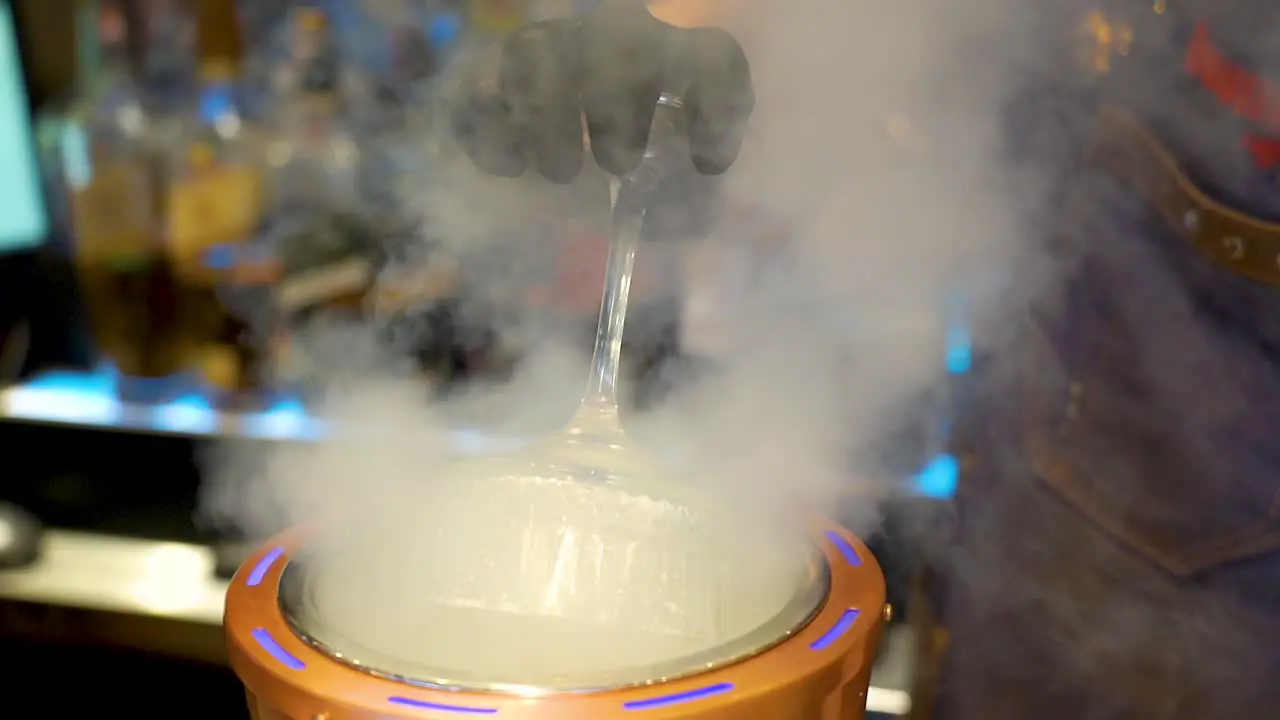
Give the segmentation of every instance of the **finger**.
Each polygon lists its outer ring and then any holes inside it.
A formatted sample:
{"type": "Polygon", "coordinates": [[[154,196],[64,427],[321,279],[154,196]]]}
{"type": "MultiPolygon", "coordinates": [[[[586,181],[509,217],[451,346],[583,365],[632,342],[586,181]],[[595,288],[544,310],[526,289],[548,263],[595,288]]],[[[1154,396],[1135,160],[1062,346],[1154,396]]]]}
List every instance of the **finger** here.
{"type": "Polygon", "coordinates": [[[739,43],[727,32],[718,28],[697,28],[684,31],[682,46],[681,70],[688,83],[685,106],[691,155],[694,166],[703,174],[716,175],[726,172],[737,159],[755,101],[748,61],[739,43]]]}
{"type": "Polygon", "coordinates": [[[579,23],[572,20],[554,20],[527,26],[510,37],[506,43],[501,68],[502,91],[511,106],[513,124],[520,136],[519,141],[537,171],[554,182],[569,183],[578,176],[582,165],[583,147],[580,95],[581,73],[579,34],[579,23]]]}
{"type": "Polygon", "coordinates": [[[655,108],[666,75],[671,28],[652,17],[640,3],[624,3],[591,13],[584,18],[582,33],[582,63],[583,69],[582,102],[587,121],[593,155],[602,169],[617,176],[629,173],[639,165],[643,157],[655,108]]]}
{"type": "Polygon", "coordinates": [[[494,46],[481,58],[467,66],[467,72],[460,80],[457,99],[450,113],[450,120],[454,135],[465,153],[482,172],[508,177],[519,177],[527,167],[526,157],[520,143],[521,134],[515,124],[510,104],[502,91],[500,75],[503,54],[500,46],[494,46]]]}

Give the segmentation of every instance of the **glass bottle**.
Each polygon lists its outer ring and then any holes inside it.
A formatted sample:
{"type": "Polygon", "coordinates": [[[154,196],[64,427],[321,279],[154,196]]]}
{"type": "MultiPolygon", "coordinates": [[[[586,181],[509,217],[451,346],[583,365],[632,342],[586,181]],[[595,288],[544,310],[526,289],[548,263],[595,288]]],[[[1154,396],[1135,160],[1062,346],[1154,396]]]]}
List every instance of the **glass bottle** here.
{"type": "Polygon", "coordinates": [[[148,138],[152,124],[136,79],[138,39],[129,6],[117,0],[81,0],[76,5],[77,82],[72,97],[39,119],[38,136],[57,236],[63,239],[75,260],[89,319],[91,336],[101,357],[127,378],[166,378],[182,368],[182,349],[167,340],[175,323],[159,238],[158,184],[148,138]]]}
{"type": "Polygon", "coordinates": [[[291,51],[288,60],[277,75],[278,101],[267,152],[272,202],[275,207],[306,207],[313,211],[324,210],[350,212],[358,207],[360,154],[345,118],[344,98],[341,93],[341,59],[329,30],[327,17],[315,7],[300,7],[293,13],[291,51]]]}
{"type": "MultiPolygon", "coordinates": [[[[366,167],[349,120],[343,58],[326,14],[312,5],[295,8],[289,23],[289,53],[276,72],[277,103],[266,153],[269,169],[267,177],[270,201],[261,246],[281,269],[271,302],[280,324],[275,335],[279,348],[288,345],[283,326],[295,326],[319,314],[331,317],[336,312],[358,312],[374,275],[373,228],[364,198],[366,167]]],[[[290,375],[303,374],[296,363],[286,363],[290,375]]]]}
{"type": "Polygon", "coordinates": [[[259,388],[264,378],[265,349],[253,336],[248,319],[224,302],[226,286],[246,284],[269,285],[274,279],[271,264],[231,250],[250,244],[256,236],[263,206],[262,145],[260,129],[247,118],[240,103],[241,33],[234,3],[223,0],[198,0],[195,5],[198,86],[194,103],[166,143],[164,151],[164,237],[167,260],[182,288],[183,304],[188,310],[188,327],[201,335],[202,346],[198,351],[198,367],[205,381],[235,397],[259,388]]]}

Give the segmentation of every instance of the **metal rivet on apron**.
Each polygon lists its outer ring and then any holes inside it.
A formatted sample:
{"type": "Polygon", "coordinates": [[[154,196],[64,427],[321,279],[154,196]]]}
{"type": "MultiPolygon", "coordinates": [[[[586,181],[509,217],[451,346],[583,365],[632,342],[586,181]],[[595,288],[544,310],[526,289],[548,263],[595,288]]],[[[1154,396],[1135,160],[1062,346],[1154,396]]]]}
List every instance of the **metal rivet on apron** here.
{"type": "Polygon", "coordinates": [[[1188,230],[1194,231],[1199,228],[1199,213],[1195,210],[1187,210],[1183,217],[1183,223],[1188,230]]]}
{"type": "Polygon", "coordinates": [[[1240,260],[1245,254],[1245,243],[1242,237],[1232,235],[1224,237],[1222,241],[1223,246],[1229,253],[1230,260],[1240,260]]]}

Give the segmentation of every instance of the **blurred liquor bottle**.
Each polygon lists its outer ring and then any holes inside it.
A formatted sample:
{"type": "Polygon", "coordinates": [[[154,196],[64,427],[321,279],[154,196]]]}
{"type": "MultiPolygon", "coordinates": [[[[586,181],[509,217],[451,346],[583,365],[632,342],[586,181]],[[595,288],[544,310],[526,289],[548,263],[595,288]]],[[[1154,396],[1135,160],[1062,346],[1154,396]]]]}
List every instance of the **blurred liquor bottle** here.
{"type": "Polygon", "coordinates": [[[197,55],[195,48],[196,17],[192,10],[191,0],[129,0],[137,5],[141,40],[144,52],[140,65],[140,76],[153,114],[179,116],[190,99],[195,84],[197,55]]]}
{"type": "Polygon", "coordinates": [[[282,79],[268,150],[270,203],[261,243],[279,265],[282,276],[274,288],[273,307],[282,319],[339,308],[359,308],[373,275],[372,232],[364,209],[362,156],[349,122],[343,59],[326,14],[316,6],[297,7],[290,18],[290,54],[277,75],[282,79]]]}
{"type": "Polygon", "coordinates": [[[37,141],[58,230],[76,239],[75,250],[82,261],[135,259],[152,251],[155,216],[143,150],[148,120],[134,74],[135,66],[129,52],[127,23],[118,3],[107,0],[77,0],[73,30],[76,53],[75,81],[70,93],[47,104],[37,120],[37,141]]]}
{"type": "Polygon", "coordinates": [[[354,210],[358,204],[357,189],[359,153],[346,120],[347,100],[343,91],[343,62],[327,16],[316,6],[300,6],[290,15],[290,53],[275,73],[278,98],[271,123],[268,159],[272,172],[269,178],[273,204],[284,207],[305,206],[312,209],[354,210]]]}
{"type": "Polygon", "coordinates": [[[242,111],[240,79],[243,41],[234,3],[224,0],[198,0],[194,3],[198,86],[194,101],[164,149],[164,231],[166,255],[182,288],[188,315],[188,332],[201,338],[198,363],[205,379],[214,386],[232,392],[255,389],[264,379],[263,344],[255,341],[242,312],[234,312],[221,301],[223,287],[255,284],[269,286],[277,275],[270,260],[245,253],[226,251],[247,245],[256,237],[263,207],[262,132],[242,111]]]}
{"type": "MultiPolygon", "coordinates": [[[[300,74],[310,67],[304,58],[323,57],[332,61],[331,71],[334,93],[350,103],[345,112],[361,111],[374,91],[359,60],[351,31],[338,27],[334,16],[320,0],[297,0],[269,27],[258,27],[254,34],[260,38],[258,45],[252,47],[247,59],[249,65],[246,77],[254,94],[253,103],[265,115],[280,112],[279,105],[291,103],[301,81],[300,74]]],[[[255,16],[255,21],[260,24],[267,20],[257,8],[255,0],[243,0],[240,4],[242,16],[255,16]]],[[[376,42],[385,44],[385,38],[377,37],[376,42]]]]}
{"type": "MultiPolygon", "coordinates": [[[[79,0],[75,6],[76,82],[70,97],[49,107],[39,119],[37,136],[58,236],[65,239],[76,262],[94,342],[101,356],[130,378],[159,378],[171,376],[183,366],[184,353],[180,342],[173,342],[178,321],[172,299],[173,288],[159,241],[161,231],[156,167],[147,140],[151,125],[136,78],[141,53],[134,6],[120,0],[79,0]]],[[[123,383],[122,390],[130,393],[135,385],[123,383]]]]}

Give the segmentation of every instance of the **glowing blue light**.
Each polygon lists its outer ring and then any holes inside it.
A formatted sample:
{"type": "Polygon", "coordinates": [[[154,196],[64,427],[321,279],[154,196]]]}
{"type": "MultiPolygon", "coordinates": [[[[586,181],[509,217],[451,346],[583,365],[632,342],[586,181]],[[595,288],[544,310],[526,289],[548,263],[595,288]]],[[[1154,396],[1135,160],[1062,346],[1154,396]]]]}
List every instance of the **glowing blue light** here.
{"type": "Polygon", "coordinates": [[[154,427],[159,430],[178,433],[210,434],[216,431],[219,423],[218,414],[209,400],[199,394],[189,393],[173,401],[154,409],[154,427]]]}
{"type": "Polygon", "coordinates": [[[246,586],[255,587],[261,584],[266,574],[274,563],[284,554],[285,550],[283,547],[276,547],[266,554],[255,566],[246,580],[246,586]]]}
{"type": "Polygon", "coordinates": [[[721,683],[693,690],[624,703],[624,708],[628,710],[646,710],[694,701],[727,693],[734,690],[734,685],[730,683],[721,683]]]}
{"type": "Polygon", "coordinates": [[[847,609],[833,626],[819,638],[811,644],[811,650],[820,651],[828,648],[848,632],[852,628],[861,613],[855,609],[847,609]]]}
{"type": "Polygon", "coordinates": [[[215,83],[204,87],[199,98],[198,110],[201,120],[211,124],[224,117],[236,114],[234,91],[230,84],[215,83]]]}
{"type": "Polygon", "coordinates": [[[948,499],[954,496],[958,484],[960,471],[959,464],[955,457],[949,454],[943,454],[934,458],[915,478],[915,488],[919,494],[929,498],[938,499],[948,499]]]}
{"type": "Polygon", "coordinates": [[[321,429],[319,423],[311,418],[307,410],[299,400],[290,398],[279,401],[264,412],[244,418],[244,432],[251,436],[266,439],[289,440],[312,440],[318,437],[321,429]]]}
{"type": "Polygon", "coordinates": [[[946,370],[952,374],[964,374],[970,370],[972,363],[972,341],[965,301],[961,294],[951,296],[948,309],[948,322],[946,330],[946,370]]]}
{"type": "Polygon", "coordinates": [[[948,330],[946,360],[947,371],[952,374],[964,374],[970,370],[972,363],[972,350],[970,334],[967,325],[961,322],[953,322],[948,330]]]}
{"type": "Polygon", "coordinates": [[[497,713],[497,708],[474,707],[437,703],[396,696],[387,698],[389,703],[416,708],[464,714],[481,714],[488,715],[497,713]]]}
{"type": "Polygon", "coordinates": [[[850,566],[857,567],[861,566],[861,559],[855,548],[839,533],[833,530],[829,530],[824,533],[827,539],[834,544],[844,559],[850,566]]]}
{"type": "Polygon", "coordinates": [[[40,375],[27,382],[23,387],[33,390],[43,390],[72,392],[88,395],[100,395],[105,394],[114,396],[117,386],[117,375],[111,366],[104,366],[93,372],[67,371],[51,371],[40,375]]]}
{"type": "Polygon", "coordinates": [[[293,670],[303,670],[306,666],[304,662],[284,649],[270,634],[265,628],[255,628],[250,632],[260,647],[280,663],[293,670]]]}
{"type": "Polygon", "coordinates": [[[235,245],[221,244],[210,247],[205,253],[204,258],[204,263],[206,268],[212,270],[225,270],[230,269],[235,266],[238,254],[238,249],[235,245]]]}
{"type": "Polygon", "coordinates": [[[96,372],[52,371],[36,377],[26,384],[8,390],[4,396],[6,414],[15,418],[38,421],[99,426],[119,423],[122,413],[122,406],[117,399],[117,381],[113,371],[108,367],[96,372]]]}
{"type": "Polygon", "coordinates": [[[124,378],[132,397],[125,402],[120,399],[122,379],[113,367],[106,365],[93,372],[55,371],[43,373],[23,384],[0,391],[3,414],[14,419],[94,427],[135,429],[203,436],[219,434],[224,431],[268,439],[309,441],[318,438],[320,427],[298,399],[282,399],[264,413],[221,413],[205,395],[194,390],[183,393],[177,400],[151,406],[143,400],[171,395],[172,389],[195,385],[194,379],[188,375],[154,379],[124,378]]]}
{"type": "Polygon", "coordinates": [[[462,18],[456,13],[448,12],[438,13],[432,20],[427,35],[431,46],[437,49],[442,49],[446,48],[455,42],[461,34],[463,26],[462,18]]]}

